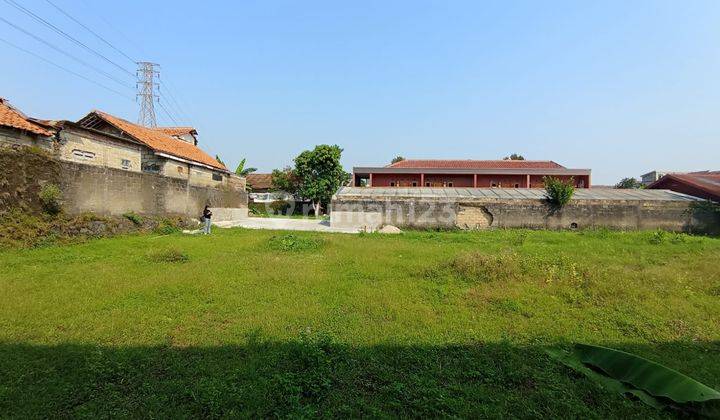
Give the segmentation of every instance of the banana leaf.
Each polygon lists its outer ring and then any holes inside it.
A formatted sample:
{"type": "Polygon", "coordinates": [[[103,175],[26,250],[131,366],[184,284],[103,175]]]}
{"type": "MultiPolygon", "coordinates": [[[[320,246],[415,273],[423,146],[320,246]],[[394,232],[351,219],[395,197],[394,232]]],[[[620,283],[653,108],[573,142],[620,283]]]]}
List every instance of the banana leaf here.
{"type": "Polygon", "coordinates": [[[649,405],[659,409],[671,408],[715,418],[720,416],[720,392],[676,371],[641,357],[621,351],[599,346],[576,344],[571,352],[566,352],[560,349],[548,349],[547,353],[553,358],[585,375],[607,389],[625,395],[630,395],[649,405]]]}

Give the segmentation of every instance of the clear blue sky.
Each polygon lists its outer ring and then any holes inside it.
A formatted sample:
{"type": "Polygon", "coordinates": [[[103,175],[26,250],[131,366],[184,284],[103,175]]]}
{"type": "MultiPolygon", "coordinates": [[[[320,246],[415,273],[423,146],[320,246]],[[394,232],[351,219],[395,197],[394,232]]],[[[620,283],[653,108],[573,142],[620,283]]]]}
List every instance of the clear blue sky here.
{"type": "MultiPolygon", "coordinates": [[[[593,169],[594,183],[610,184],[625,176],[636,176],[653,169],[686,170],[720,169],[720,1],[522,1],[240,1],[236,2],[51,0],[135,59],[161,63],[162,75],[200,133],[202,147],[233,165],[243,156],[264,172],[289,164],[300,151],[320,143],[337,143],[345,149],[343,163],[349,171],[353,165],[381,165],[395,157],[496,159],[517,151],[530,159],[551,159],[570,167],[593,169]]],[[[31,115],[43,118],[78,119],[94,107],[136,121],[139,105],[1,44],[0,94],[31,115]]],[[[134,65],[42,0],[15,0],[132,71],[134,65]]],[[[122,79],[121,73],[0,0],[0,15],[122,79]]],[[[0,36],[109,86],[115,84],[0,22],[0,36]]],[[[134,90],[116,86],[132,97],[134,90]]]]}

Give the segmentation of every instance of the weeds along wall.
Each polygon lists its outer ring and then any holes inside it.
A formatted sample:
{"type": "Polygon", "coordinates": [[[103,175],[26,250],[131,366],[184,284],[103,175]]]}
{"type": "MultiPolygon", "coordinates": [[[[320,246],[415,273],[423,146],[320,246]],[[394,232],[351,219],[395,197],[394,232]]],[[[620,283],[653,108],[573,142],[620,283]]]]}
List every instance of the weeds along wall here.
{"type": "Polygon", "coordinates": [[[44,185],[53,184],[60,187],[61,194],[60,201],[63,211],[70,214],[93,212],[98,214],[119,215],[131,211],[143,214],[176,214],[194,217],[199,215],[205,205],[222,208],[247,209],[247,193],[229,180],[218,187],[192,185],[186,179],[172,178],[157,174],[143,173],[57,160],[45,151],[32,148],[9,149],[0,149],[0,212],[15,208],[38,212],[43,210],[40,193],[44,185]]]}

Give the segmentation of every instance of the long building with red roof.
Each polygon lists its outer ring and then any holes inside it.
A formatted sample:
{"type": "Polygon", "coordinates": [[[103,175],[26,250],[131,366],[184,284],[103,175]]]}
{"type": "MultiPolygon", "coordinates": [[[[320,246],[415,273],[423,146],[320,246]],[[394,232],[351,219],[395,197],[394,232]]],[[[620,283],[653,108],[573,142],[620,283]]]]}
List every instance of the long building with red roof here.
{"type": "Polygon", "coordinates": [[[354,167],[353,172],[353,186],[384,187],[455,187],[478,188],[540,188],[544,186],[543,178],[549,176],[565,180],[572,179],[577,188],[589,188],[591,184],[591,169],[569,169],[553,161],[519,160],[431,160],[407,159],[382,167],[354,167]]]}
{"type": "Polygon", "coordinates": [[[665,175],[647,187],[649,189],[666,189],[698,197],[717,202],[720,202],[720,171],[699,171],[701,172],[679,173],[671,173],[665,175]]]}

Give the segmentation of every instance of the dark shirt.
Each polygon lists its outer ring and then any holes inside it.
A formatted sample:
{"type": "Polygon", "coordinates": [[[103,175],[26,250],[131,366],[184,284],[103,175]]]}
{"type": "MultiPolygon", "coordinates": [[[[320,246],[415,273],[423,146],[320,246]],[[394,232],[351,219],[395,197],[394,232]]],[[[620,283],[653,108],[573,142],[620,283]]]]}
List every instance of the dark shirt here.
{"type": "Polygon", "coordinates": [[[204,209],[203,213],[203,217],[207,219],[210,219],[212,215],[212,212],[208,209],[204,209]]]}

